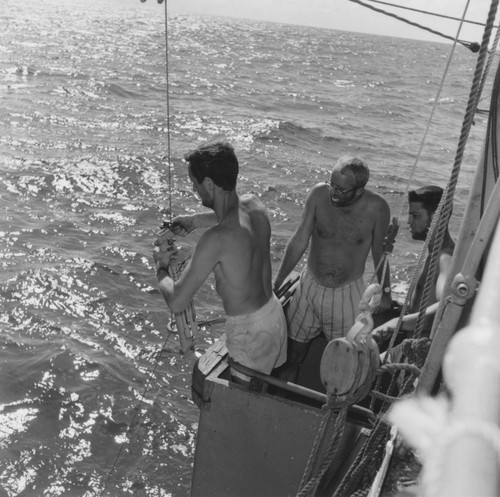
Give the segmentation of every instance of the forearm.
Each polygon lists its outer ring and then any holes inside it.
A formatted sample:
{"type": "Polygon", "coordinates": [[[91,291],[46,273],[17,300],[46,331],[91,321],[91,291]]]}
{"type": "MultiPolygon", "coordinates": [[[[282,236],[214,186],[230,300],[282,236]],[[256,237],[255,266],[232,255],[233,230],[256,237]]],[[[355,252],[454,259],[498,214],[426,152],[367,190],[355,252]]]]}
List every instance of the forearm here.
{"type": "Polygon", "coordinates": [[[217,224],[217,220],[215,212],[203,212],[197,213],[192,215],[193,223],[193,228],[207,228],[213,226],[217,224]]]}
{"type": "Polygon", "coordinates": [[[305,249],[292,242],[287,245],[283,259],[281,263],[276,277],[274,286],[275,290],[279,289],[279,288],[283,283],[285,279],[295,267],[305,251],[305,249]]]}
{"type": "MultiPolygon", "coordinates": [[[[438,305],[437,302],[426,308],[423,319],[423,330],[430,330],[432,327],[438,305]]],[[[403,331],[413,331],[416,327],[419,311],[414,313],[405,315],[402,322],[401,329],[403,331]]]]}
{"type": "Polygon", "coordinates": [[[156,271],[156,275],[158,282],[158,286],[161,293],[168,307],[171,308],[171,303],[173,299],[174,293],[174,281],[169,274],[168,268],[160,266],[156,271]]]}

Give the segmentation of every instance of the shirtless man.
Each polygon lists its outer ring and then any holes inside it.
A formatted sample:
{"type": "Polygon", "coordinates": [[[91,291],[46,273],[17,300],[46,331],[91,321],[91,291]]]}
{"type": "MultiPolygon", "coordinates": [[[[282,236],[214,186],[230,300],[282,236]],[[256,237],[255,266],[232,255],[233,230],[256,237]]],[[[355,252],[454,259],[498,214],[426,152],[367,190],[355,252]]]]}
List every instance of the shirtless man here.
{"type": "MultiPolygon", "coordinates": [[[[409,214],[408,221],[413,239],[425,241],[435,212],[443,195],[443,189],[437,186],[426,186],[414,191],[410,191],[408,196],[409,206],[409,214]]],[[[444,287],[451,263],[452,256],[455,244],[447,228],[443,240],[440,252],[438,265],[428,302],[423,325],[424,334],[429,335],[432,327],[433,321],[444,287]]],[[[432,252],[433,240],[431,239],[428,246],[429,252],[417,281],[414,292],[411,297],[408,314],[403,317],[400,332],[410,332],[414,330],[418,316],[421,301],[430,264],[430,256],[432,252]]],[[[380,343],[393,334],[398,322],[398,318],[394,318],[374,329],[371,336],[380,343]]]]}
{"type": "MultiPolygon", "coordinates": [[[[302,272],[298,288],[286,311],[288,326],[288,363],[279,373],[282,378],[295,381],[299,367],[307,352],[311,341],[323,331],[328,341],[346,335],[359,313],[358,305],[366,287],[363,277],[367,258],[370,251],[376,268],[383,256],[383,243],[387,233],[390,220],[390,210],[386,201],[379,195],[365,188],[369,178],[369,169],[362,159],[344,156],[333,167],[329,183],[323,182],[316,184],[309,192],[301,221],[288,243],[274,285],[275,292],[279,289],[287,275],[292,271],[310,244],[306,268],[302,272]]],[[[383,283],[381,279],[384,269],[382,264],[377,275],[384,290],[380,309],[388,309],[392,301],[390,291],[390,277],[387,269],[383,283]]]]}
{"type": "MultiPolygon", "coordinates": [[[[250,194],[238,196],[236,186],[239,165],[233,148],[227,141],[216,141],[202,145],[185,156],[188,166],[189,177],[203,205],[213,211],[173,218],[173,232],[183,236],[197,228],[210,228],[201,235],[192,257],[178,280],[174,282],[169,276],[167,269],[174,251],[167,242],[168,234],[161,234],[154,252],[159,288],[168,306],[175,314],[187,308],[193,296],[210,274],[214,273],[217,292],[221,298],[226,315],[226,345],[231,358],[242,365],[267,374],[286,360],[286,320],[280,303],[272,291],[272,278],[270,254],[270,222],[264,204],[255,196],[250,194]]],[[[245,380],[249,378],[233,370],[233,376],[245,380]]]]}

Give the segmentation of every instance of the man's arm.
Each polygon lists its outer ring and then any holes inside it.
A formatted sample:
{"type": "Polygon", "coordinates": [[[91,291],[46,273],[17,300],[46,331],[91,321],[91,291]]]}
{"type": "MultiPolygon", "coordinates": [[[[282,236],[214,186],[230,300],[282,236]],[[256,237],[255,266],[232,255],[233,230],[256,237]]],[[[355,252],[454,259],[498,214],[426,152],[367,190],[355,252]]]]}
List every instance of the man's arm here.
{"type": "Polygon", "coordinates": [[[435,288],[436,299],[439,301],[442,297],[445,285],[451,265],[452,258],[452,254],[446,253],[441,253],[439,260],[439,272],[438,277],[436,281],[436,290],[435,288]]]}
{"type": "Polygon", "coordinates": [[[157,273],[159,288],[168,306],[173,313],[178,313],[187,308],[196,292],[207,278],[219,260],[220,249],[217,234],[211,231],[207,231],[200,238],[191,259],[177,281],[175,281],[168,275],[167,268],[171,261],[167,254],[160,258],[155,257],[159,266],[157,273]]]}
{"type": "MultiPolygon", "coordinates": [[[[375,341],[380,344],[392,336],[397,326],[399,318],[396,317],[373,329],[371,333],[375,341]]],[[[415,313],[404,315],[400,328],[400,332],[412,332],[414,331],[419,313],[415,311],[415,313]]],[[[438,307],[438,302],[437,302],[426,308],[424,319],[423,329],[430,329],[438,307]]]]}
{"type": "MultiPolygon", "coordinates": [[[[435,293],[437,301],[427,307],[424,315],[423,330],[431,330],[440,299],[442,297],[445,284],[451,265],[452,255],[447,253],[440,254],[439,265],[439,274],[436,283],[435,293]]],[[[372,337],[378,342],[382,341],[391,335],[397,326],[398,318],[394,318],[372,330],[372,337]]],[[[402,320],[400,330],[412,332],[415,328],[419,312],[405,315],[402,320]]]]}
{"type": "Polygon", "coordinates": [[[284,255],[279,268],[273,287],[275,292],[281,287],[285,279],[294,268],[304,253],[308,246],[311,234],[314,228],[316,203],[315,198],[317,187],[313,187],[309,193],[306,202],[299,225],[287,244],[284,255]]]}
{"type": "Polygon", "coordinates": [[[218,222],[214,212],[203,212],[189,215],[180,215],[173,218],[171,230],[176,235],[185,236],[197,228],[206,228],[214,226],[218,222]]]}
{"type": "Polygon", "coordinates": [[[390,268],[388,259],[378,267],[384,256],[384,242],[388,232],[390,220],[390,209],[388,204],[383,198],[379,197],[380,204],[378,208],[378,214],[375,223],[372,240],[372,247],[371,249],[374,267],[377,271],[377,275],[378,281],[382,288],[382,299],[378,310],[383,311],[389,309],[392,304],[392,299],[390,277],[390,268]]]}

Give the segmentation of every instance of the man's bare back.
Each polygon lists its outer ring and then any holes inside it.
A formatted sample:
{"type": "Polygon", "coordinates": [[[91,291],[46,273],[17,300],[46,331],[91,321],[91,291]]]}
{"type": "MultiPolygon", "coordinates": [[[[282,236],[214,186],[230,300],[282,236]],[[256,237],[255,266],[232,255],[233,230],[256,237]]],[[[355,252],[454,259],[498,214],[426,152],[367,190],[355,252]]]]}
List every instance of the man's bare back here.
{"type": "Polygon", "coordinates": [[[262,307],[272,296],[271,277],[270,246],[271,227],[264,205],[255,195],[245,195],[240,197],[238,210],[230,213],[217,225],[209,229],[200,242],[205,243],[216,243],[219,247],[219,259],[214,268],[217,292],[221,297],[226,314],[233,315],[248,314],[262,307]]]}
{"type": "MultiPolygon", "coordinates": [[[[197,228],[208,228],[200,237],[192,257],[178,279],[174,281],[169,273],[169,266],[173,251],[164,233],[159,239],[154,253],[159,289],[171,311],[177,314],[187,308],[196,292],[213,271],[216,282],[216,290],[221,298],[226,315],[226,344],[230,357],[237,363],[267,374],[286,360],[286,321],[281,304],[272,291],[270,252],[270,222],[265,208],[261,201],[253,195],[238,196],[236,186],[239,167],[233,147],[225,141],[215,141],[201,145],[186,155],[190,180],[203,205],[214,212],[180,216],[172,219],[171,228],[174,234],[185,235],[197,228]]],[[[231,374],[241,382],[250,379],[231,367],[231,374]]]]}

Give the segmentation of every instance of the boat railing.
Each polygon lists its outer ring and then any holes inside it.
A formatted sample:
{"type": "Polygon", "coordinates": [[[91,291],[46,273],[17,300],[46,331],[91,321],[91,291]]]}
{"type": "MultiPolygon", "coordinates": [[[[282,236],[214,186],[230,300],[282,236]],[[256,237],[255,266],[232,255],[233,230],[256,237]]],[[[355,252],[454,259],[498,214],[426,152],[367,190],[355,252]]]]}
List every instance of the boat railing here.
{"type": "Polygon", "coordinates": [[[250,384],[250,389],[258,391],[259,389],[258,382],[273,386],[283,391],[299,395],[326,405],[327,400],[327,395],[297,384],[279,379],[279,378],[264,374],[242,365],[229,358],[227,359],[229,366],[242,374],[251,378],[250,384]]]}
{"type": "MultiPolygon", "coordinates": [[[[289,381],[282,380],[276,377],[259,372],[240,364],[228,357],[227,362],[230,367],[251,378],[250,386],[250,390],[260,391],[262,384],[275,387],[275,391],[296,395],[320,404],[325,410],[328,403],[328,398],[326,394],[289,381]]],[[[368,424],[372,425],[375,419],[375,414],[369,409],[356,405],[350,405],[348,411],[349,418],[355,418],[368,424]]]]}

